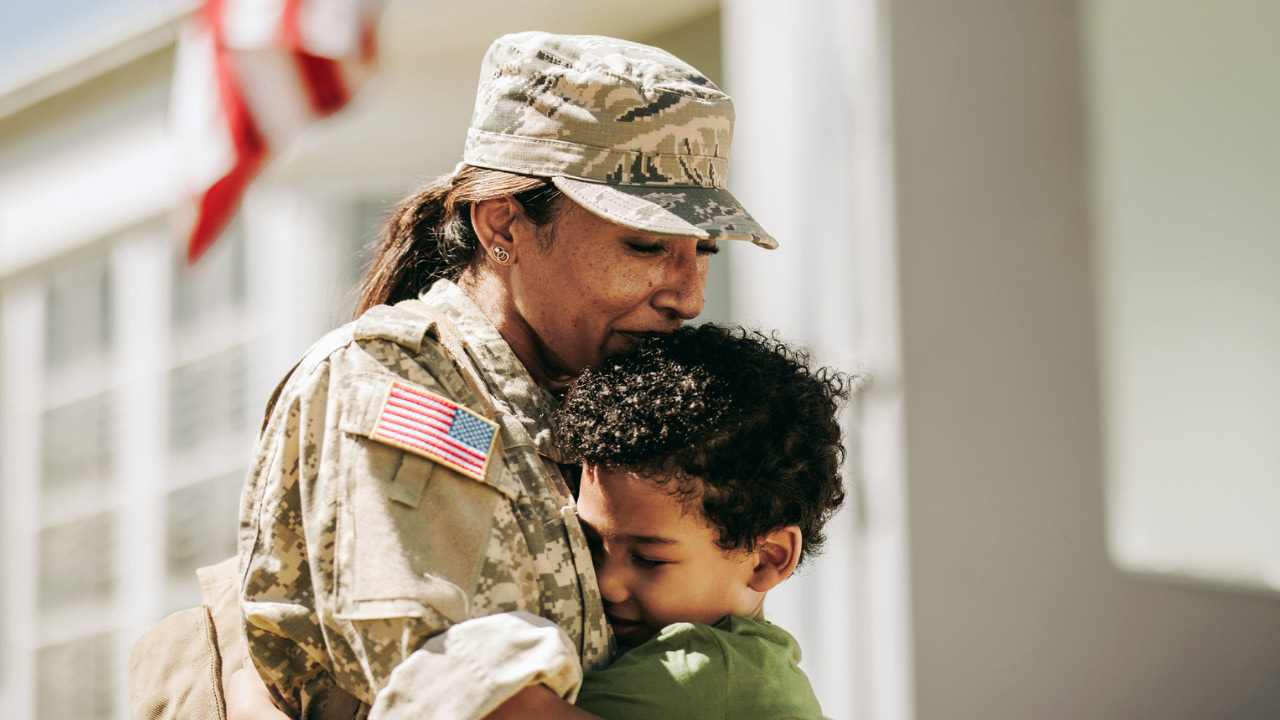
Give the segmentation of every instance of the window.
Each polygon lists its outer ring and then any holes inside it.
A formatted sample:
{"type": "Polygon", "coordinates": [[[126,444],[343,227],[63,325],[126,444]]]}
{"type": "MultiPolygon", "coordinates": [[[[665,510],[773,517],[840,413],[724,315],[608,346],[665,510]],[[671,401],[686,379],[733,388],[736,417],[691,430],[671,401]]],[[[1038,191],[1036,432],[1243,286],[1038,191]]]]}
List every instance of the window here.
{"type": "Polygon", "coordinates": [[[175,254],[175,269],[172,281],[172,326],[180,329],[197,325],[217,313],[238,309],[244,304],[246,293],[245,239],[240,223],[236,220],[195,266],[188,266],[184,254],[175,254]]]}
{"type": "Polygon", "coordinates": [[[39,518],[34,540],[37,563],[33,577],[21,579],[36,584],[37,617],[21,618],[39,628],[32,658],[36,669],[35,702],[38,718],[112,718],[117,698],[113,607],[119,581],[117,574],[119,512],[116,481],[118,434],[123,427],[115,364],[120,348],[116,347],[119,286],[115,286],[115,267],[108,243],[101,243],[90,256],[65,260],[48,275],[44,285],[43,367],[42,396],[31,417],[38,427],[38,482],[20,502],[29,502],[39,518]]]}
{"type": "Polygon", "coordinates": [[[108,720],[113,717],[115,663],[113,639],[110,634],[100,634],[86,638],[42,648],[37,655],[37,715],[40,720],[64,720],[70,718],[81,720],[108,720]]]}
{"type": "Polygon", "coordinates": [[[247,395],[248,372],[247,347],[238,346],[173,369],[170,373],[170,405],[169,446],[172,451],[187,450],[215,439],[244,435],[253,427],[249,415],[247,395]]]}
{"type": "Polygon", "coordinates": [[[47,318],[45,328],[45,361],[48,368],[64,367],[75,361],[99,355],[109,350],[112,338],[112,309],[110,279],[106,259],[102,256],[68,265],[56,271],[50,279],[48,287],[47,318]]]}
{"type": "Polygon", "coordinates": [[[39,601],[42,609],[49,610],[75,603],[109,600],[114,587],[115,525],[111,514],[104,512],[85,518],[46,528],[41,531],[39,538],[39,601]]]}
{"type": "Polygon", "coordinates": [[[245,475],[244,471],[235,471],[173,491],[169,496],[167,504],[167,569],[171,582],[182,583],[189,582],[197,568],[222,561],[236,553],[237,519],[240,495],[245,475]]]}
{"type": "Polygon", "coordinates": [[[359,283],[374,258],[377,243],[384,224],[395,205],[395,200],[366,199],[356,200],[352,205],[353,229],[342,236],[342,241],[337,251],[337,272],[331,304],[332,311],[331,324],[336,327],[350,320],[359,298],[359,283]]]}
{"type": "Polygon", "coordinates": [[[41,420],[43,484],[46,493],[55,494],[68,489],[102,487],[108,483],[113,466],[113,393],[106,392],[45,411],[41,420]]]}

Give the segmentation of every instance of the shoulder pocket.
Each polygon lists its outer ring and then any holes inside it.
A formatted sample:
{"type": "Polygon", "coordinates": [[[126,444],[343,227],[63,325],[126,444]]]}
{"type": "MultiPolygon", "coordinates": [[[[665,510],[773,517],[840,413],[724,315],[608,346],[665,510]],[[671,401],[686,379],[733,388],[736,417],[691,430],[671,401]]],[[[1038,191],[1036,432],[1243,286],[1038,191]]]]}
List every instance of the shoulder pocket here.
{"type": "Polygon", "coordinates": [[[343,451],[342,473],[347,477],[337,533],[339,613],[354,618],[394,617],[419,614],[414,608],[425,604],[454,623],[466,619],[478,572],[492,539],[494,513],[514,500],[513,484],[504,468],[496,424],[444,396],[399,378],[363,373],[352,378],[338,421],[356,452],[343,451]]]}

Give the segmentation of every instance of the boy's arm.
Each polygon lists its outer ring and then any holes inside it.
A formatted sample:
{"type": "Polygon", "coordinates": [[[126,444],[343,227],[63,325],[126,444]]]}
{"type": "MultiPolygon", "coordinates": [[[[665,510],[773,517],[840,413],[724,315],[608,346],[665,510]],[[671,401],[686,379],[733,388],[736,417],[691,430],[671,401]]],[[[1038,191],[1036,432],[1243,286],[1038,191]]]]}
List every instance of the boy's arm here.
{"type": "Polygon", "coordinates": [[[484,720],[601,720],[598,716],[577,708],[543,685],[528,686],[510,698],[487,716],[484,720]]]}
{"type": "MultiPolygon", "coordinates": [[[[485,720],[601,720],[597,716],[574,707],[544,685],[527,686],[509,699],[487,716],[485,720]]],[[[269,691],[253,667],[243,667],[232,675],[226,687],[227,720],[291,720],[291,718],[273,705],[269,691]]]]}

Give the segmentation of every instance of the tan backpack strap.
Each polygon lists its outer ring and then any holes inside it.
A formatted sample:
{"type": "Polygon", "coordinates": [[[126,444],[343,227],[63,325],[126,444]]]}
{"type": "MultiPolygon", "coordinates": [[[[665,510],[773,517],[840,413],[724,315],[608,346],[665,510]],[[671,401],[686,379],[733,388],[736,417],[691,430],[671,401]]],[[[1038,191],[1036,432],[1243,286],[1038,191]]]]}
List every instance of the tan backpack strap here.
{"type": "Polygon", "coordinates": [[[200,584],[203,604],[216,630],[217,651],[221,658],[221,681],[224,685],[232,674],[241,667],[245,658],[244,635],[239,605],[240,591],[239,560],[235,555],[215,565],[199,568],[196,572],[200,584]]]}
{"type": "Polygon", "coordinates": [[[244,654],[238,603],[237,560],[233,557],[220,564],[198,570],[204,604],[168,616],[139,637],[131,646],[128,654],[131,716],[135,720],[226,720],[224,682],[242,665],[244,654]]]}
{"type": "Polygon", "coordinates": [[[133,642],[128,653],[130,696],[130,717],[134,720],[226,720],[222,680],[222,659],[218,652],[217,631],[209,610],[202,606],[171,614],[155,625],[133,642]]]}
{"type": "Polygon", "coordinates": [[[477,398],[482,410],[492,418],[496,416],[496,404],[466,349],[466,343],[461,333],[445,314],[416,298],[397,303],[396,307],[411,311],[428,319],[435,325],[438,339],[447,352],[455,367],[469,388],[477,398]]]}

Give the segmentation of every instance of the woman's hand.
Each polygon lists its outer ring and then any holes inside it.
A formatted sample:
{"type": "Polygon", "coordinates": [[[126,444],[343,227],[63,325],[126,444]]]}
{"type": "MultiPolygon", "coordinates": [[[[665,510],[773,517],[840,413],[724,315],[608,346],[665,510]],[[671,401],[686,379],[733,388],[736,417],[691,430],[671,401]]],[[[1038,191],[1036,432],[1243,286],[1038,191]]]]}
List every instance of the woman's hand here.
{"type": "Polygon", "coordinates": [[[232,674],[225,686],[227,720],[291,720],[289,716],[275,707],[268,689],[247,656],[244,665],[232,674]]]}
{"type": "Polygon", "coordinates": [[[506,701],[483,719],[485,720],[602,720],[597,716],[577,708],[543,685],[532,685],[526,687],[506,701]]]}

